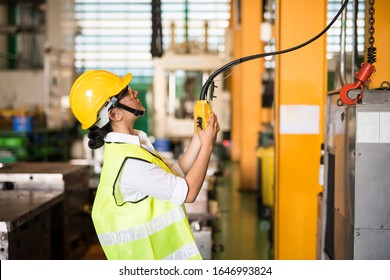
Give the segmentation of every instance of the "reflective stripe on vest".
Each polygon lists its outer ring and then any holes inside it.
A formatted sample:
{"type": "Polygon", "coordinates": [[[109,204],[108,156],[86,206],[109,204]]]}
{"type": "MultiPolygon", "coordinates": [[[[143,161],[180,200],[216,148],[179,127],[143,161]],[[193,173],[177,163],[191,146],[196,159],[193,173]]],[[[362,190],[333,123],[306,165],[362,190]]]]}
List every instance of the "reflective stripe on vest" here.
{"type": "Polygon", "coordinates": [[[181,260],[188,259],[195,256],[199,254],[199,251],[194,241],[193,243],[187,244],[187,245],[180,248],[168,256],[163,259],[165,260],[181,260]]]}
{"type": "Polygon", "coordinates": [[[185,214],[182,208],[174,208],[163,214],[164,215],[159,216],[144,224],[114,232],[99,234],[98,235],[99,240],[102,246],[113,245],[124,243],[132,241],[139,239],[145,238],[163,229],[172,224],[185,218],[185,214]]]}

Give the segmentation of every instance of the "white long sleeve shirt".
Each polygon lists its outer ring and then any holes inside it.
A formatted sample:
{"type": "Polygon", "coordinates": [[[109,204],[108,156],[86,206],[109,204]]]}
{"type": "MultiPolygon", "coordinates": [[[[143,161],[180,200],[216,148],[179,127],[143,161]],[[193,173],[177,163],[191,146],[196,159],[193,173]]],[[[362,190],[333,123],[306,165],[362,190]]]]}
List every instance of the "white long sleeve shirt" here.
{"type": "MultiPolygon", "coordinates": [[[[183,204],[187,195],[188,190],[188,186],[184,178],[183,172],[178,165],[168,161],[165,161],[174,173],[169,173],[159,167],[159,166],[135,159],[127,159],[120,179],[120,190],[125,201],[130,201],[134,202],[149,196],[165,201],[169,201],[177,205],[183,204]]],[[[138,145],[154,154],[155,150],[147,136],[143,131],[135,130],[137,135],[133,135],[113,132],[108,133],[105,138],[105,142],[117,142],[134,144],[138,145]]]]}

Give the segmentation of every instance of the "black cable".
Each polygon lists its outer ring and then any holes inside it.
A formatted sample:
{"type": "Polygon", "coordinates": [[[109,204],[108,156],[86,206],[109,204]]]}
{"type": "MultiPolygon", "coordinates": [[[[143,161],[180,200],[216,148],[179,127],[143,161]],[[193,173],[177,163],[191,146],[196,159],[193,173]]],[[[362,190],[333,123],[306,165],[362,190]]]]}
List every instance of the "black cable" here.
{"type": "Polygon", "coordinates": [[[199,100],[206,100],[208,89],[211,83],[213,83],[214,78],[221,73],[234,66],[250,60],[261,58],[268,56],[278,55],[297,50],[311,43],[316,40],[328,31],[329,29],[334,23],[347,5],[349,0],[345,0],[342,6],[336,15],[332,20],[326,27],[324,30],[314,37],[307,41],[299,45],[284,50],[272,52],[253,55],[237,59],[226,64],[212,73],[203,86],[201,92],[199,100]]]}

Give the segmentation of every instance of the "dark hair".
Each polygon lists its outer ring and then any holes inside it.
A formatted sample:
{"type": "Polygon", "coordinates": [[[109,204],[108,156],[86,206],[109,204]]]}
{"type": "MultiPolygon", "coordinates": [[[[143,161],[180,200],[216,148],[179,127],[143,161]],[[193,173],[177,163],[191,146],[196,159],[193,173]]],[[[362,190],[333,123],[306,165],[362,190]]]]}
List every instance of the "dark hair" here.
{"type": "Polygon", "coordinates": [[[92,126],[89,130],[88,136],[89,140],[88,145],[90,149],[97,149],[103,146],[104,144],[104,138],[110,131],[111,133],[111,127],[110,123],[107,123],[106,125],[101,128],[100,128],[96,126],[92,126]]]}

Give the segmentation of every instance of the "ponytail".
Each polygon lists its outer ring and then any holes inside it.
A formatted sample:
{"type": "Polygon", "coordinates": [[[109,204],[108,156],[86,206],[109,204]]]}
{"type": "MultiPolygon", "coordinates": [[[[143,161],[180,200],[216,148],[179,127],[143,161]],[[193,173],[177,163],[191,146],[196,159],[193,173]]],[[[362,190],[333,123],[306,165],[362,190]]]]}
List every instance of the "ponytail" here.
{"type": "Polygon", "coordinates": [[[88,136],[89,140],[88,145],[90,149],[97,149],[103,146],[104,144],[104,139],[107,134],[111,131],[111,128],[110,123],[107,123],[106,125],[101,128],[100,128],[96,126],[92,126],[89,130],[88,136]]]}

